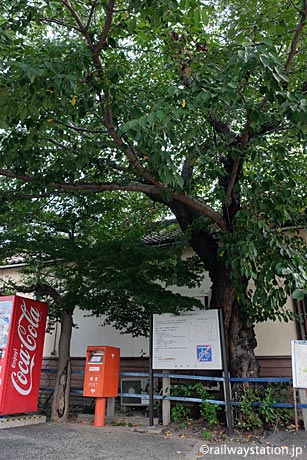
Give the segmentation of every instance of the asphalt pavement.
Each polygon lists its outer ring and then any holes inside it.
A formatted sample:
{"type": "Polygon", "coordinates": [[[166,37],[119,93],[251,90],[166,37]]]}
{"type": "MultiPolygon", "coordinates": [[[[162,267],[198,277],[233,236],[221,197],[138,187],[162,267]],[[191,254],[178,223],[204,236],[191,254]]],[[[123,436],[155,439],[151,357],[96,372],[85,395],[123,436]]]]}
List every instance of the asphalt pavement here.
{"type": "Polygon", "coordinates": [[[57,424],[49,422],[43,424],[13,428],[0,429],[0,460],[90,460],[94,459],[107,460],[159,460],[186,460],[188,455],[195,446],[196,439],[175,437],[166,437],[162,434],[143,432],[135,432],[131,428],[114,426],[96,427],[87,424],[73,423],[57,424]]]}
{"type": "Polygon", "coordinates": [[[42,424],[0,429],[0,460],[90,460],[94,459],[107,460],[208,460],[235,460],[240,459],[253,460],[257,459],[266,460],[282,460],[291,459],[307,460],[307,435],[305,431],[296,432],[279,433],[267,438],[262,438],[256,441],[249,441],[248,438],[241,442],[228,440],[217,443],[203,441],[198,437],[191,437],[180,434],[168,434],[147,430],[136,432],[134,428],[115,426],[95,427],[89,424],[73,423],[58,424],[47,422],[42,424]]]}

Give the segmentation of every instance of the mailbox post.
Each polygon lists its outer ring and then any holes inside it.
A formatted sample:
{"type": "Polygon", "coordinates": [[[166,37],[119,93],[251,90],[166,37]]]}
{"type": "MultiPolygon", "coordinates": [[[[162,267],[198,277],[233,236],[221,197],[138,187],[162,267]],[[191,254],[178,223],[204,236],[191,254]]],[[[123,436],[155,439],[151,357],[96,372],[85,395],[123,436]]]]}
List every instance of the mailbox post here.
{"type": "Polygon", "coordinates": [[[107,346],[89,346],[87,349],[85,369],[84,382],[83,396],[90,397],[95,397],[95,409],[94,426],[104,426],[104,422],[106,402],[106,397],[116,397],[118,395],[120,360],[120,349],[118,348],[107,346]]]}

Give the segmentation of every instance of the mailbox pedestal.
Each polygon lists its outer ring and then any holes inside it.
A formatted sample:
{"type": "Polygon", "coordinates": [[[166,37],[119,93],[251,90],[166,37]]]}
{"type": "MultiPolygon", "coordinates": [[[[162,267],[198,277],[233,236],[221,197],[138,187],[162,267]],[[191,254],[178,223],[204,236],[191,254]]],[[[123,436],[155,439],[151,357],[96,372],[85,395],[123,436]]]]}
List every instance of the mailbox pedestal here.
{"type": "Polygon", "coordinates": [[[106,401],[106,397],[116,397],[118,395],[120,360],[120,349],[118,348],[107,346],[89,346],[87,349],[84,382],[83,396],[96,398],[95,405],[95,411],[94,426],[104,426],[104,421],[106,401]]]}

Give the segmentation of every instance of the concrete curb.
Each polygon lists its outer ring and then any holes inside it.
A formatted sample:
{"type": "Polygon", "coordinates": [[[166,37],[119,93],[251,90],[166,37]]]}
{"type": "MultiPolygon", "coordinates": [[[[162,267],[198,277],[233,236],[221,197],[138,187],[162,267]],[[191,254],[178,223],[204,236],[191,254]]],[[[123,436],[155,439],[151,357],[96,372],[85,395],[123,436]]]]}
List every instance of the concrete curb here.
{"type": "MultiPolygon", "coordinates": [[[[120,425],[122,423],[124,427],[124,423],[125,424],[130,427],[129,423],[134,427],[146,427],[150,429],[158,428],[158,420],[156,417],[154,420],[154,427],[149,427],[148,425],[149,421],[147,417],[135,416],[132,417],[119,415],[114,416],[105,416],[105,425],[112,425],[112,424],[116,426],[116,424],[120,425]]],[[[77,414],[77,421],[83,423],[88,423],[90,424],[94,422],[94,414],[77,414]]]]}
{"type": "Polygon", "coordinates": [[[23,415],[19,416],[9,416],[1,418],[0,419],[0,429],[8,428],[12,428],[24,426],[29,425],[34,425],[41,424],[46,422],[46,416],[38,415],[26,416],[28,415],[23,415]]]}

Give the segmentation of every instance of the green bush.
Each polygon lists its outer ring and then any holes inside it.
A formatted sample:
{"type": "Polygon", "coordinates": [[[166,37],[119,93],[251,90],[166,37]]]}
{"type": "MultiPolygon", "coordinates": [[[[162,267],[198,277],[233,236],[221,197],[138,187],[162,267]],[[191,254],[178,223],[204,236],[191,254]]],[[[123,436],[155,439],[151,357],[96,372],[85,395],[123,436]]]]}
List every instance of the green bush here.
{"type": "Polygon", "coordinates": [[[259,399],[257,390],[253,390],[251,387],[247,386],[244,390],[243,394],[241,398],[240,405],[237,414],[235,418],[235,423],[238,428],[249,431],[262,426],[262,422],[260,418],[259,414],[257,410],[252,404],[252,402],[259,402],[259,399]]]}
{"type": "Polygon", "coordinates": [[[293,417],[293,412],[288,409],[272,407],[272,404],[279,402],[286,402],[288,398],[287,391],[282,391],[282,389],[274,387],[267,387],[264,391],[264,396],[262,401],[262,405],[260,406],[259,411],[265,424],[270,427],[283,427],[289,423],[293,417]],[[277,396],[279,397],[277,401],[277,396]]]}
{"type": "Polygon", "coordinates": [[[190,413],[190,409],[184,406],[183,404],[179,403],[171,409],[171,419],[176,423],[181,422],[185,420],[188,420],[190,413]]]}
{"type": "Polygon", "coordinates": [[[272,405],[278,402],[287,402],[289,399],[289,387],[278,384],[266,387],[260,394],[260,390],[247,386],[244,390],[243,395],[241,398],[239,407],[235,409],[235,423],[238,428],[249,431],[263,426],[267,428],[281,428],[288,424],[293,418],[293,412],[288,409],[272,407],[272,405]],[[260,405],[254,405],[251,403],[257,403],[260,405]]]}
{"type": "MultiPolygon", "coordinates": [[[[183,384],[172,387],[171,392],[172,396],[179,396],[184,397],[197,398],[205,400],[211,400],[212,398],[208,391],[204,389],[203,385],[200,382],[195,384],[183,384]]],[[[201,417],[203,417],[209,428],[212,429],[218,425],[218,419],[217,415],[220,408],[218,405],[214,404],[205,401],[199,404],[199,413],[201,417]]],[[[171,413],[172,420],[176,422],[188,419],[191,415],[191,410],[187,407],[182,404],[176,404],[176,406],[172,408],[171,413]]]]}

